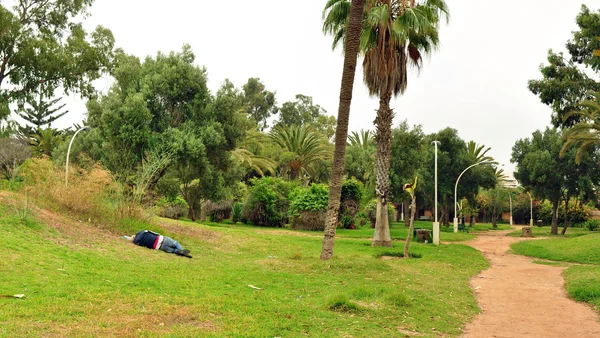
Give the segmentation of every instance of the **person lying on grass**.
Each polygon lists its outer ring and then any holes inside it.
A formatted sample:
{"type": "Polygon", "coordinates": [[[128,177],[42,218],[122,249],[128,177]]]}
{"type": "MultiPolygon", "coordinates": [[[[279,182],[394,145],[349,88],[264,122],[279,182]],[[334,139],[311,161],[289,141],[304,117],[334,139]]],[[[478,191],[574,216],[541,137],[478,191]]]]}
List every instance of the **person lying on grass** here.
{"type": "Polygon", "coordinates": [[[172,253],[190,258],[193,258],[190,254],[190,250],[184,249],[179,242],[169,237],[161,235],[155,232],[148,230],[142,230],[130,237],[128,236],[123,236],[127,239],[137,245],[156,250],[161,250],[168,253],[172,253]]]}

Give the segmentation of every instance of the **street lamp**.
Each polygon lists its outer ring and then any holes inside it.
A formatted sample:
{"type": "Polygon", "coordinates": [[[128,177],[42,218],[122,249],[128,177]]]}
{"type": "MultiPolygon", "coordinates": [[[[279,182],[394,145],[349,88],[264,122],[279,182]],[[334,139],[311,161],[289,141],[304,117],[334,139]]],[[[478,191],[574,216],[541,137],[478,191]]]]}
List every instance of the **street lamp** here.
{"type": "Polygon", "coordinates": [[[431,142],[435,145],[435,153],[434,157],[435,157],[434,183],[435,189],[434,198],[434,211],[433,236],[433,242],[435,245],[439,245],[440,239],[440,226],[438,220],[438,181],[437,158],[437,153],[438,147],[441,143],[438,141],[431,142]]]}
{"type": "Polygon", "coordinates": [[[454,233],[458,232],[458,225],[457,204],[458,206],[457,197],[457,187],[460,179],[463,174],[469,169],[473,167],[478,165],[482,165],[493,164],[493,162],[486,161],[482,161],[471,165],[462,171],[457,180],[455,185],[454,204],[454,233]]]}
{"type": "Polygon", "coordinates": [[[512,228],[513,224],[512,207],[512,192],[509,191],[509,200],[510,216],[510,225],[512,228]]]}
{"type": "MultiPolygon", "coordinates": [[[[528,195],[530,199],[530,225],[532,228],[533,224],[533,201],[530,193],[528,192],[526,192],[528,195]]],[[[524,189],[526,189],[523,186],[519,185],[516,187],[520,187],[524,189]]],[[[511,220],[512,222],[512,217],[511,220]]]]}
{"type": "Polygon", "coordinates": [[[70,150],[75,137],[81,131],[89,131],[90,129],[90,127],[88,126],[84,126],[75,132],[75,134],[73,135],[69,144],[66,160],[65,179],[65,184],[67,187],[68,183],[68,174],[69,160],[70,150]]]}
{"type": "Polygon", "coordinates": [[[533,208],[532,203],[532,198],[530,193],[528,191],[527,193],[530,199],[530,225],[532,228],[533,224],[533,219],[532,206],[533,208]]]}

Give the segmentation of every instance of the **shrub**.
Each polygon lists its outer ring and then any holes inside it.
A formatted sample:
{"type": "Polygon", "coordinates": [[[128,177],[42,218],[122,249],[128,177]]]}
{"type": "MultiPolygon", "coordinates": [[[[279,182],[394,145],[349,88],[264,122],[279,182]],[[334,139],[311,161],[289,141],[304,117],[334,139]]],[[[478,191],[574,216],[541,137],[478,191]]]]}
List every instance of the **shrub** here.
{"type": "Polygon", "coordinates": [[[342,187],[340,206],[338,217],[341,226],[346,229],[356,228],[354,224],[356,215],[357,215],[363,194],[363,184],[354,178],[344,180],[342,187]]]}
{"type": "Polygon", "coordinates": [[[30,148],[25,140],[21,140],[9,138],[0,139],[0,178],[5,177],[8,179],[12,179],[17,172],[18,167],[31,156],[30,148]]]}
{"type": "Polygon", "coordinates": [[[583,227],[584,227],[590,231],[594,231],[600,228],[600,220],[590,219],[587,220],[587,221],[583,223],[583,227]]]}
{"type": "Polygon", "coordinates": [[[299,215],[295,216],[292,225],[292,229],[297,230],[323,231],[325,227],[326,216],[327,214],[326,210],[321,211],[301,211],[299,215]]]}
{"type": "MultiPolygon", "coordinates": [[[[576,206],[573,201],[569,206],[569,212],[568,217],[572,224],[577,224],[584,223],[589,217],[589,213],[587,209],[582,206],[576,206]]],[[[550,225],[552,221],[552,206],[550,202],[544,201],[540,206],[538,215],[534,222],[538,219],[541,219],[545,225],[550,225]]],[[[565,209],[564,204],[559,205],[558,212],[558,224],[561,225],[564,223],[564,217],[565,209]]],[[[536,216],[535,211],[535,204],[534,207],[534,217],[536,216]]],[[[527,216],[527,223],[530,216],[527,216]]]]}
{"type": "Polygon", "coordinates": [[[224,219],[230,219],[232,212],[232,207],[233,203],[230,201],[213,202],[209,200],[203,204],[202,208],[204,211],[206,216],[208,216],[212,222],[220,222],[224,219]]]}
{"type": "Polygon", "coordinates": [[[327,186],[323,184],[312,184],[307,188],[296,188],[290,195],[290,203],[289,214],[296,216],[302,211],[320,211],[327,210],[328,202],[328,196],[329,192],[327,186]]]}
{"type": "Polygon", "coordinates": [[[180,196],[176,196],[173,200],[169,199],[165,197],[161,198],[156,204],[159,209],[159,216],[174,219],[178,219],[184,216],[187,212],[189,207],[186,201],[180,196]]]}
{"type": "Polygon", "coordinates": [[[248,188],[244,182],[237,182],[237,184],[233,185],[232,189],[232,193],[234,201],[245,201],[248,195],[248,188]]]}
{"type": "Polygon", "coordinates": [[[232,206],[232,220],[233,224],[237,224],[236,223],[241,220],[242,213],[243,207],[243,203],[238,202],[234,202],[232,206]]]}
{"type": "Polygon", "coordinates": [[[295,188],[290,194],[290,202],[289,215],[293,217],[292,228],[298,230],[324,230],[325,224],[327,205],[328,207],[328,187],[323,184],[313,184],[307,188],[295,188]]]}
{"type": "Polygon", "coordinates": [[[258,179],[251,179],[252,186],[249,193],[247,202],[244,205],[242,216],[242,221],[247,220],[256,225],[276,227],[275,226],[281,227],[287,222],[287,213],[289,205],[288,196],[295,183],[291,182],[286,182],[280,178],[270,177],[266,177],[258,179]]]}

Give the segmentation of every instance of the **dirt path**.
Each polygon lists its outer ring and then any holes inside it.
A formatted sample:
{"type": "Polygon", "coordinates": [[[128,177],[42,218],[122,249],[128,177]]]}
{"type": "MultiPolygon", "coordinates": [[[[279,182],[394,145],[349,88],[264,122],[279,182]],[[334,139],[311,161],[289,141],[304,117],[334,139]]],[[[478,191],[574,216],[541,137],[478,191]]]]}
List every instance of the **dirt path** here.
{"type": "Polygon", "coordinates": [[[506,253],[512,243],[524,239],[505,236],[509,231],[496,231],[480,235],[476,239],[466,243],[482,252],[491,263],[491,267],[472,279],[471,286],[475,291],[482,313],[475,317],[474,321],[466,326],[463,337],[574,337],[578,338],[589,337],[600,337],[600,324],[597,314],[589,307],[568,298],[564,289],[563,267],[535,264],[530,258],[506,253]]]}

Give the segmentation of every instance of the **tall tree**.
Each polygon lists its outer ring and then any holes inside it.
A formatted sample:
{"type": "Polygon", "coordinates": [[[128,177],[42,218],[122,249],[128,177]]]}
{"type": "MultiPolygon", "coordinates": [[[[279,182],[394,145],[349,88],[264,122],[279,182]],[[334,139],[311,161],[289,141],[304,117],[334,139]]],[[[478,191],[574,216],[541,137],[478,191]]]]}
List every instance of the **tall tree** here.
{"type": "MultiPolygon", "coordinates": [[[[363,9],[365,0],[352,0],[351,3],[346,3],[344,8],[348,14],[344,16],[349,19],[343,23],[343,35],[336,40],[344,39],[344,60],[340,92],[337,120],[337,128],[335,134],[334,155],[332,171],[330,182],[328,205],[324,236],[320,258],[323,260],[328,260],[333,256],[334,244],[340,206],[342,182],[343,178],[346,143],[348,131],[349,118],[356,67],[359,49],[359,45],[362,23],[363,9]]],[[[325,33],[334,34],[332,27],[327,25],[326,14],[329,7],[328,5],[322,14],[325,21],[323,29],[325,33]]],[[[334,47],[338,44],[334,41],[334,47]]]]}
{"type": "Polygon", "coordinates": [[[242,86],[244,108],[249,117],[253,119],[257,124],[259,130],[262,131],[267,127],[267,119],[271,116],[277,113],[278,109],[276,105],[275,93],[273,92],[267,91],[265,85],[261,82],[259,78],[250,78],[247,83],[242,86]]]}
{"type": "Polygon", "coordinates": [[[600,83],[596,80],[598,71],[600,71],[600,59],[594,56],[592,52],[600,47],[598,39],[600,35],[600,11],[592,12],[584,4],[576,19],[579,30],[573,32],[573,38],[567,42],[566,46],[570,56],[568,59],[563,53],[557,53],[550,50],[548,54],[548,64],[539,66],[543,79],[530,80],[528,84],[529,90],[540,98],[541,102],[552,108],[552,122],[555,127],[568,127],[578,122],[578,116],[572,115],[565,120],[565,115],[570,112],[579,109],[579,103],[584,100],[593,98],[592,91],[600,91],[600,83]],[[596,74],[589,74],[591,72],[596,74]]]}
{"type": "Polygon", "coordinates": [[[544,132],[538,131],[534,132],[531,139],[521,139],[517,141],[513,147],[511,162],[516,163],[516,167],[515,178],[526,188],[532,191],[536,198],[548,199],[552,205],[552,213],[551,234],[558,234],[558,209],[564,187],[565,175],[571,168],[574,163],[570,163],[566,158],[560,158],[559,154],[563,144],[562,134],[555,129],[546,128],[544,132]]]}
{"type": "MultiPolygon", "coordinates": [[[[420,68],[422,64],[422,56],[430,52],[439,45],[438,30],[440,20],[449,13],[444,0],[370,0],[366,2],[361,41],[361,49],[364,53],[363,68],[363,77],[371,95],[379,97],[379,107],[375,121],[377,149],[377,218],[373,246],[391,246],[387,210],[387,205],[390,186],[389,172],[391,134],[393,115],[393,111],[390,107],[391,98],[404,92],[407,85],[407,68],[411,65],[420,68]]],[[[342,10],[345,0],[331,0],[326,4],[330,14],[326,19],[334,38],[334,43],[343,37],[348,14],[342,10]]]]}
{"type": "Polygon", "coordinates": [[[317,104],[314,103],[312,97],[300,94],[295,95],[295,101],[284,102],[279,110],[279,118],[274,126],[287,126],[294,125],[301,126],[314,123],[318,118],[320,116],[326,114],[326,110],[317,104]]]}
{"type": "Polygon", "coordinates": [[[20,109],[29,97],[29,100],[41,84],[44,88],[44,96],[53,97],[54,90],[61,87],[66,94],[77,92],[86,97],[90,97],[95,92],[92,82],[102,74],[110,70],[112,61],[114,40],[111,31],[99,26],[90,34],[84,30],[80,20],[88,15],[88,9],[94,0],[17,0],[11,9],[0,4],[0,67],[0,121],[10,113],[9,104],[17,103],[20,109]]]}
{"type": "MultiPolygon", "coordinates": [[[[406,214],[409,211],[410,195],[404,191],[404,183],[409,181],[415,177],[418,173],[424,171],[427,152],[425,141],[425,136],[420,125],[415,126],[411,129],[405,119],[392,132],[392,136],[390,170],[390,178],[391,184],[390,189],[393,202],[404,204],[404,210],[406,214]]],[[[406,225],[409,225],[409,216],[405,217],[406,225]]]]}

